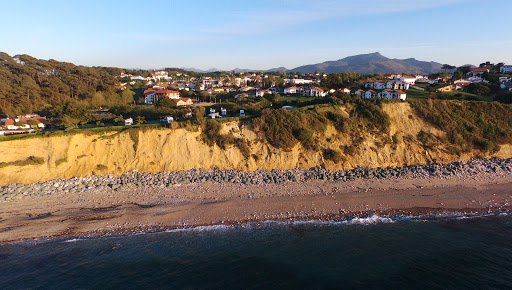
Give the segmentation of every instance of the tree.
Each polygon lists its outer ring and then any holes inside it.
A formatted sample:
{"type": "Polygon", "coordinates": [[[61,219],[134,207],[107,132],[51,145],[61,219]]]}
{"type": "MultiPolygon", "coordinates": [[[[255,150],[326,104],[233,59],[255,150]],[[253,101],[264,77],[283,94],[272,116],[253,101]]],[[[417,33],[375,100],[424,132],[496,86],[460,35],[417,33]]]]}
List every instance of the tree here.
{"type": "Polygon", "coordinates": [[[133,103],[134,99],[135,92],[129,89],[126,89],[122,91],[121,95],[121,99],[124,105],[125,104],[129,104],[133,103]]]}
{"type": "Polygon", "coordinates": [[[205,107],[203,107],[197,106],[199,107],[195,107],[193,113],[195,116],[197,121],[202,121],[205,117],[205,107]]]}
{"type": "Polygon", "coordinates": [[[157,107],[166,108],[175,108],[177,107],[177,103],[175,100],[165,97],[161,99],[160,99],[158,103],[157,102],[157,107]]]}

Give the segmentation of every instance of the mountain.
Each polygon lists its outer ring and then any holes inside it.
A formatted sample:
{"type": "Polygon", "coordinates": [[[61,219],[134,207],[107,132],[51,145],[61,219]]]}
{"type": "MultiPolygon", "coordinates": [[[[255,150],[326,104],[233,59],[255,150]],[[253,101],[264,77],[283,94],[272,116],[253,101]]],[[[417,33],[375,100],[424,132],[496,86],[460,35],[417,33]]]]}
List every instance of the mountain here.
{"type": "Polygon", "coordinates": [[[418,73],[427,74],[441,71],[442,64],[435,62],[420,61],[413,58],[403,59],[391,59],[384,56],[377,52],[374,53],[351,56],[335,61],[328,61],[321,63],[301,66],[293,69],[290,71],[306,73],[319,72],[331,73],[342,72],[356,72],[368,74],[377,73],[408,73],[413,74],[418,73]]]}

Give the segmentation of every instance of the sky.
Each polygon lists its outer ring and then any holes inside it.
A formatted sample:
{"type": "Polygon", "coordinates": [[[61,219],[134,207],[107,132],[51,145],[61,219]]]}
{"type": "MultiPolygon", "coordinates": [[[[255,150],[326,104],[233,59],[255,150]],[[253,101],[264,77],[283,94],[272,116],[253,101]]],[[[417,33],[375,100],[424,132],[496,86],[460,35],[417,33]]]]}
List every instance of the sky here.
{"type": "Polygon", "coordinates": [[[188,1],[166,0],[140,1],[96,0],[56,1],[0,0],[2,15],[0,19],[0,50],[10,55],[27,54],[37,58],[71,62],[77,65],[151,69],[170,67],[231,70],[237,67],[261,70],[284,66],[289,69],[304,65],[339,59],[353,55],[378,52],[389,58],[412,58],[455,65],[478,64],[486,61],[512,63],[512,1],[506,0],[306,0],[260,0],[254,1],[236,0],[188,1]]]}

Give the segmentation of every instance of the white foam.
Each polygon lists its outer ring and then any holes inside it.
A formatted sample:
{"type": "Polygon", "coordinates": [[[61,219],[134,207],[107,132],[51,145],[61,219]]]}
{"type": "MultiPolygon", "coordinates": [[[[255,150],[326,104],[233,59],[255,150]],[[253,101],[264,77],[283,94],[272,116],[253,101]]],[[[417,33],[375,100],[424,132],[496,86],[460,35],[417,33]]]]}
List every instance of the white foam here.
{"type": "Polygon", "coordinates": [[[74,239],[71,239],[63,241],[63,243],[72,243],[84,240],[85,239],[76,238],[72,238],[74,239]]]}
{"type": "Polygon", "coordinates": [[[170,233],[173,232],[200,232],[219,231],[225,231],[233,228],[233,226],[227,225],[212,225],[208,226],[199,226],[187,228],[181,228],[168,230],[164,231],[170,233]]]}
{"type": "Polygon", "coordinates": [[[345,221],[341,221],[343,222],[341,223],[353,225],[351,224],[366,225],[370,225],[382,223],[392,223],[395,221],[394,220],[390,218],[382,217],[375,215],[371,215],[373,216],[362,218],[358,218],[358,217],[345,221]]]}

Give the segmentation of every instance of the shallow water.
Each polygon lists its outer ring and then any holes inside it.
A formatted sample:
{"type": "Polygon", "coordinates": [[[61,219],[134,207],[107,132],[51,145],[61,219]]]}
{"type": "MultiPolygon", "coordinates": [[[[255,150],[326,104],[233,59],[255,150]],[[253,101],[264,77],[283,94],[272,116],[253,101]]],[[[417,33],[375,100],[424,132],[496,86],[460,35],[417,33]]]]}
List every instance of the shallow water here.
{"type": "Polygon", "coordinates": [[[342,221],[263,222],[247,224],[243,226],[216,226],[121,237],[61,240],[42,243],[17,243],[0,245],[0,289],[19,288],[228,288],[418,288],[512,288],[512,216],[496,216],[465,218],[442,218],[435,220],[409,219],[394,220],[375,217],[342,221]]]}

